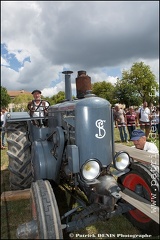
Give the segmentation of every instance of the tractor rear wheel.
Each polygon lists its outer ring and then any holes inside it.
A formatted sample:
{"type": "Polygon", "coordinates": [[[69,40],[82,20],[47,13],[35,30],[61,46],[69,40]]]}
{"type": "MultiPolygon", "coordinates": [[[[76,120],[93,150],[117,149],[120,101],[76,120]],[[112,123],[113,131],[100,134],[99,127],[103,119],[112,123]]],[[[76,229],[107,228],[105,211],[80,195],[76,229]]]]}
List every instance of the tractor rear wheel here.
{"type": "MultiPolygon", "coordinates": [[[[142,192],[142,196],[146,199],[151,202],[151,206],[153,204],[152,200],[156,206],[159,206],[159,178],[158,180],[159,173],[154,170],[154,175],[151,171],[151,167],[138,163],[134,163],[131,167],[132,168],[130,172],[126,174],[119,177],[118,182],[122,184],[125,187],[133,191],[135,191],[137,185],[141,186],[142,192]]],[[[158,236],[159,234],[159,225],[149,217],[139,210],[138,209],[134,209],[124,214],[129,221],[143,233],[153,234],[151,235],[158,236]]]]}
{"type": "Polygon", "coordinates": [[[38,231],[36,239],[63,239],[63,235],[62,230],[60,217],[58,207],[54,193],[50,184],[48,180],[36,180],[38,181],[32,183],[31,190],[31,197],[32,215],[33,219],[37,221],[38,229],[38,231]]]}
{"type": "Polygon", "coordinates": [[[8,123],[7,126],[7,137],[8,149],[7,153],[9,158],[9,164],[8,168],[10,172],[10,186],[11,190],[18,190],[25,189],[30,187],[33,180],[31,168],[31,143],[28,138],[27,129],[27,123],[25,122],[18,122],[14,123],[8,123]]]}

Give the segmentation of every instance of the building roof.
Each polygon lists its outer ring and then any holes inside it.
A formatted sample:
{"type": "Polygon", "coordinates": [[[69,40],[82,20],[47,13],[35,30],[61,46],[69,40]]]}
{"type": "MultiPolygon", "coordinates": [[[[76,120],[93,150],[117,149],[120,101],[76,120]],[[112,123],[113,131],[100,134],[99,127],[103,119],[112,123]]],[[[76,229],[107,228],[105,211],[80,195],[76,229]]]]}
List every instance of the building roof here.
{"type": "Polygon", "coordinates": [[[22,89],[23,90],[8,90],[7,92],[10,97],[13,98],[21,94],[31,94],[31,92],[26,91],[22,89]]]}

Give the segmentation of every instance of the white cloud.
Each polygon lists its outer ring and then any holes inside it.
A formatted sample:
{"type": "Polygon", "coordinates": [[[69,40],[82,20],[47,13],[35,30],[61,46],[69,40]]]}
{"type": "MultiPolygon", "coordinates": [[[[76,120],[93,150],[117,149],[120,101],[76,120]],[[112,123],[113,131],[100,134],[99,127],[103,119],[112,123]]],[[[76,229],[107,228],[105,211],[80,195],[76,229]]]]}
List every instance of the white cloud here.
{"type": "Polygon", "coordinates": [[[42,91],[42,95],[45,97],[50,97],[56,94],[60,91],[64,91],[65,85],[64,87],[64,82],[60,82],[60,83],[55,86],[56,87],[44,88],[42,91]]]}
{"type": "Polygon", "coordinates": [[[36,88],[43,90],[43,93],[49,95],[64,90],[64,76],[61,72],[65,69],[72,70],[72,86],[75,86],[75,78],[79,70],[86,70],[88,75],[91,76],[92,82],[101,81],[105,81],[115,83],[117,77],[121,77],[116,72],[110,75],[110,69],[119,69],[119,73],[124,69],[129,69],[134,62],[142,61],[146,64],[151,66],[151,69],[156,76],[157,82],[159,79],[159,29],[158,22],[159,18],[158,11],[159,4],[155,1],[148,1],[144,2],[132,1],[125,2],[121,1],[68,1],[2,1],[1,6],[1,42],[6,44],[8,52],[15,54],[16,59],[22,63],[25,58],[30,57],[30,62],[25,62],[23,67],[17,72],[6,67],[8,63],[6,59],[2,58],[1,63],[4,65],[1,70],[2,80],[2,84],[8,89],[24,89],[30,91],[36,88]]]}
{"type": "Polygon", "coordinates": [[[28,57],[30,57],[30,53],[28,51],[22,50],[16,49],[18,50],[10,50],[8,51],[9,55],[10,53],[14,54],[16,59],[21,63],[23,63],[24,59],[28,57]]]}
{"type": "Polygon", "coordinates": [[[1,65],[5,66],[9,66],[9,63],[5,60],[7,59],[4,59],[1,55],[1,65]]]}

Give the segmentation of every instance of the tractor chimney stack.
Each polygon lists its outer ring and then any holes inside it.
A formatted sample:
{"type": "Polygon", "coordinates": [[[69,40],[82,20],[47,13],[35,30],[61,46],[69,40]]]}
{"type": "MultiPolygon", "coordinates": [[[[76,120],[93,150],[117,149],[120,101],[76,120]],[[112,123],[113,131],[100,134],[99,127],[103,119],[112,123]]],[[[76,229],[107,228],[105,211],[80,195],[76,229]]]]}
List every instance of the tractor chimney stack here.
{"type": "Polygon", "coordinates": [[[87,74],[86,76],[86,71],[82,70],[81,70],[77,72],[79,73],[78,74],[76,80],[76,84],[77,98],[84,98],[84,97],[87,93],[91,91],[91,79],[87,74]]]}
{"type": "Polygon", "coordinates": [[[71,99],[72,101],[72,97],[71,82],[71,74],[74,72],[70,71],[64,71],[61,73],[65,74],[65,96],[66,100],[70,101],[71,99]]]}

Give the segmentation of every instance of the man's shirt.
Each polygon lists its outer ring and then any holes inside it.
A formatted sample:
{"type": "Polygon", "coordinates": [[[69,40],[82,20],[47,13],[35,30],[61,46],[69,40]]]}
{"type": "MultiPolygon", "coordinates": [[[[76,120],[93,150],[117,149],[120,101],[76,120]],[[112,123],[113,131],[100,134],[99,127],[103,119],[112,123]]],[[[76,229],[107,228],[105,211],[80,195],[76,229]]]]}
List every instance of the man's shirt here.
{"type": "MultiPolygon", "coordinates": [[[[143,150],[149,152],[150,153],[154,153],[159,154],[159,151],[157,147],[154,143],[148,142],[146,142],[144,146],[143,150]]],[[[135,146],[131,146],[134,147],[135,149],[135,146]]]]}

